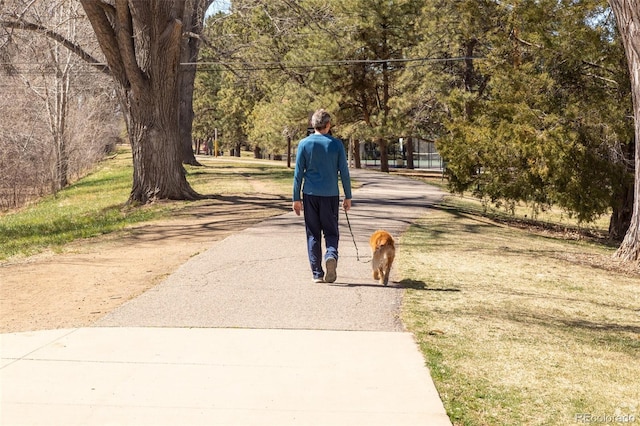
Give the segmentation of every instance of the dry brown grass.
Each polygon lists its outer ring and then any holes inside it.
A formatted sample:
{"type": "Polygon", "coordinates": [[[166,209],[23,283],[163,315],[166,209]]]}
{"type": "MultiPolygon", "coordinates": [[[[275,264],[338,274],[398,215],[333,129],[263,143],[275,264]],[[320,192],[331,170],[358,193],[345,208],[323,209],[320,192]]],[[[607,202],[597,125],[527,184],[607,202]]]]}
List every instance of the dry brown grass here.
{"type": "Polygon", "coordinates": [[[640,272],[611,260],[613,248],[591,242],[568,240],[547,231],[543,234],[498,223],[457,207],[443,206],[411,228],[400,240],[399,264],[407,290],[403,319],[419,341],[450,417],[455,425],[562,425],[579,423],[577,414],[608,415],[632,415],[640,423],[640,272]]]}

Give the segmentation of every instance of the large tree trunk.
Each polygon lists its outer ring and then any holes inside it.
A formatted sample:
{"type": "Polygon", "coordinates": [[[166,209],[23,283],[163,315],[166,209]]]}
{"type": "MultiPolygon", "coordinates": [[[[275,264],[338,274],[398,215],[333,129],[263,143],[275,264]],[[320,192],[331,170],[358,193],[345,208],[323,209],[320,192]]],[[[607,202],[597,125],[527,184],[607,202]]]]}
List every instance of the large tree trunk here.
{"type": "Polygon", "coordinates": [[[180,101],[180,118],[179,122],[182,153],[182,161],[186,164],[194,165],[198,166],[201,165],[196,159],[193,151],[192,126],[194,117],[193,104],[193,94],[196,71],[196,65],[190,65],[183,68],[181,75],[181,84],[182,89],[180,101]]]}
{"type": "Polygon", "coordinates": [[[114,6],[98,0],[80,0],[87,14],[116,82],[122,87],[123,101],[128,111],[128,131],[133,154],[133,184],[129,200],[133,203],[146,203],[155,199],[195,199],[199,197],[186,180],[186,173],[182,164],[183,154],[179,128],[180,116],[179,109],[181,93],[179,73],[185,9],[189,2],[182,0],[116,0],[114,6]]]}
{"type": "Polygon", "coordinates": [[[609,236],[612,240],[621,241],[629,228],[631,221],[633,210],[633,205],[634,197],[633,193],[634,189],[633,183],[628,184],[624,182],[619,192],[620,194],[617,198],[618,204],[613,207],[609,226],[609,236]]]}
{"type": "Polygon", "coordinates": [[[615,253],[615,257],[625,261],[636,262],[640,263],[640,0],[608,0],[614,12],[626,54],[630,71],[635,128],[635,172],[633,212],[630,225],[623,242],[615,253]]]}
{"type": "Polygon", "coordinates": [[[405,150],[407,163],[407,169],[414,169],[414,147],[413,138],[411,137],[407,137],[409,138],[406,138],[405,150]]]}
{"type": "Polygon", "coordinates": [[[357,169],[361,169],[362,167],[361,163],[360,148],[360,143],[359,139],[354,139],[352,149],[352,154],[355,161],[355,168],[357,169]]]}
{"type": "Polygon", "coordinates": [[[389,173],[389,164],[388,147],[388,143],[386,139],[382,138],[377,138],[375,141],[379,148],[380,154],[380,168],[381,172],[389,173]]]}
{"type": "Polygon", "coordinates": [[[194,117],[193,104],[193,95],[197,66],[194,64],[197,62],[200,48],[200,39],[197,35],[202,34],[204,23],[204,17],[207,9],[212,4],[213,0],[187,0],[186,2],[183,22],[184,32],[187,36],[183,38],[182,44],[181,61],[182,65],[179,73],[181,93],[180,100],[180,135],[182,146],[182,160],[185,164],[196,165],[200,165],[196,159],[193,151],[192,130],[192,126],[194,117]]]}
{"type": "Polygon", "coordinates": [[[189,185],[186,179],[186,173],[182,163],[181,141],[179,132],[177,108],[171,105],[172,100],[177,100],[177,94],[171,97],[170,92],[164,92],[155,89],[152,93],[137,95],[130,91],[128,95],[130,102],[130,140],[132,148],[134,169],[132,190],[129,201],[136,203],[145,203],[157,199],[195,199],[199,198],[189,185]],[[152,104],[154,108],[147,107],[152,104]]]}
{"type": "Polygon", "coordinates": [[[631,140],[629,144],[623,147],[624,150],[622,154],[629,161],[629,165],[625,167],[627,172],[622,176],[620,181],[614,189],[613,204],[609,227],[609,238],[615,241],[622,241],[630,225],[633,212],[634,198],[634,180],[633,175],[634,171],[632,167],[635,150],[635,140],[631,140]]]}

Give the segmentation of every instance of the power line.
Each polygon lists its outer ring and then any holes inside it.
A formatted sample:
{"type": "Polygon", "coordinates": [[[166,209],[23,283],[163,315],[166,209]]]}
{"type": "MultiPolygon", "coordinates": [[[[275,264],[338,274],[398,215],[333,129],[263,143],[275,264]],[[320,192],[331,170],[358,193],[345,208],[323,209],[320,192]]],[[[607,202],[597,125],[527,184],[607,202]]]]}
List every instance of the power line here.
{"type": "MultiPolygon", "coordinates": [[[[278,61],[270,62],[249,62],[245,63],[221,61],[209,61],[187,62],[179,64],[182,66],[190,66],[205,67],[205,72],[207,67],[217,66],[224,67],[220,71],[251,71],[285,69],[294,69],[327,68],[354,65],[370,65],[415,63],[419,62],[424,64],[438,62],[454,62],[472,60],[482,60],[487,59],[482,57],[454,57],[450,58],[409,58],[375,59],[352,59],[295,63],[278,61]]],[[[46,67],[51,64],[41,63],[24,62],[22,63],[0,63],[0,67],[5,66],[20,67],[18,66],[35,67],[46,67]]],[[[26,74],[54,73],[54,69],[46,70],[23,70],[19,73],[26,74]]],[[[104,63],[86,64],[82,63],[78,66],[88,67],[97,66],[106,66],[109,64],[104,63]]],[[[74,72],[77,74],[87,74],[99,72],[90,68],[85,70],[74,72]]],[[[413,64],[412,67],[419,66],[419,64],[413,64]]]]}
{"type": "Polygon", "coordinates": [[[231,71],[253,71],[266,70],[289,69],[299,69],[332,68],[353,65],[373,65],[414,63],[412,67],[423,65],[436,62],[453,62],[471,60],[482,60],[487,58],[477,57],[456,57],[454,58],[409,58],[387,59],[369,59],[357,60],[359,59],[325,61],[300,63],[296,64],[287,62],[272,62],[242,63],[217,61],[211,62],[202,62],[182,63],[183,66],[222,66],[231,71]]]}
{"type": "MultiPolygon", "coordinates": [[[[479,57],[455,57],[451,58],[402,58],[380,59],[349,59],[341,60],[321,61],[309,62],[301,64],[295,64],[294,67],[305,66],[334,66],[356,64],[398,63],[417,62],[441,62],[454,61],[471,60],[486,59],[479,57]]],[[[210,62],[202,61],[198,62],[181,63],[181,65],[233,65],[233,62],[214,61],[210,62]]],[[[283,65],[287,66],[285,62],[275,61],[277,62],[262,62],[250,63],[247,65],[266,66],[279,66],[283,65]]]]}

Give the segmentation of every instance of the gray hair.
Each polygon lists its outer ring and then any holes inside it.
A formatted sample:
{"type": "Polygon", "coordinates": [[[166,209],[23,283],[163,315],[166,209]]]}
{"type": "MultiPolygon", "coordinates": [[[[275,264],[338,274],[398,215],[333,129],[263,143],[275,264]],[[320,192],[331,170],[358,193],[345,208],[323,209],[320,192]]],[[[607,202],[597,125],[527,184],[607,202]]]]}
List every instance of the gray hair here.
{"type": "Polygon", "coordinates": [[[311,120],[311,125],[314,129],[319,130],[324,129],[331,120],[331,116],[327,111],[323,109],[319,109],[312,115],[311,120]]]}

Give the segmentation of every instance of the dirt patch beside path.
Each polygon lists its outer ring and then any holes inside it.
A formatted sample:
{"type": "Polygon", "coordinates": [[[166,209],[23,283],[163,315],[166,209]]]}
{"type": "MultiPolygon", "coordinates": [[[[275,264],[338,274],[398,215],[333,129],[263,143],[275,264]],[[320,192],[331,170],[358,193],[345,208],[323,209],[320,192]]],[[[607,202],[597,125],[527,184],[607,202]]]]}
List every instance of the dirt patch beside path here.
{"type": "Polygon", "coordinates": [[[198,203],[193,207],[177,212],[173,219],[146,223],[111,235],[75,242],[66,246],[61,253],[49,252],[26,258],[0,264],[0,329],[1,333],[88,326],[127,301],[139,295],[160,282],[191,257],[208,249],[211,245],[233,233],[247,228],[269,217],[287,212],[291,204],[284,199],[252,194],[247,196],[223,197],[198,203]]]}

